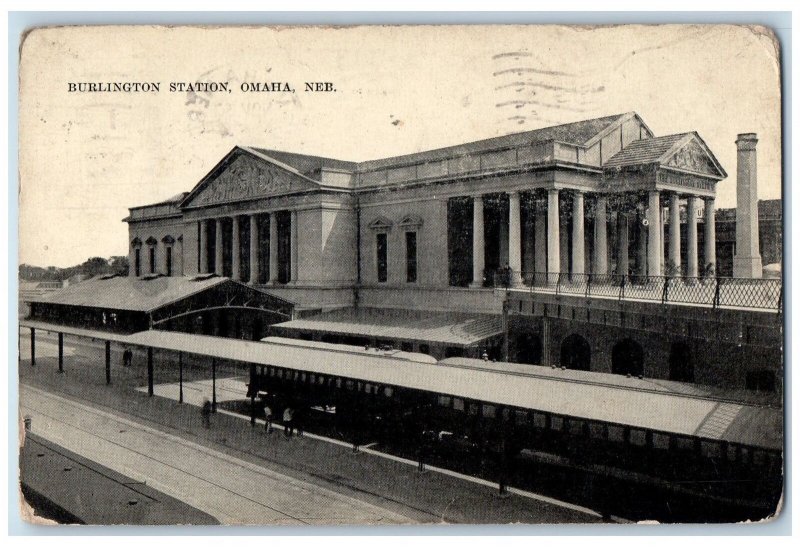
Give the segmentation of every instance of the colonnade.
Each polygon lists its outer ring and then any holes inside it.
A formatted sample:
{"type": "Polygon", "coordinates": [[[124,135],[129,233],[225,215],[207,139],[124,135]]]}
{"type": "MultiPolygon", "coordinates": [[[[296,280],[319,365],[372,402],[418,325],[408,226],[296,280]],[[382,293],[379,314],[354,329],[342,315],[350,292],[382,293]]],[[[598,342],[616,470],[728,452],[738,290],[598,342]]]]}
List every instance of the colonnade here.
{"type": "MultiPolygon", "coordinates": [[[[533,222],[532,246],[529,233],[522,237],[520,191],[508,191],[508,230],[501,230],[501,248],[506,246],[512,286],[522,285],[522,254],[534,248],[533,267],[535,273],[548,273],[548,280],[562,273],[569,273],[575,282],[586,274],[605,275],[609,273],[608,238],[609,194],[594,194],[593,253],[590,272],[585,271],[585,191],[569,190],[572,201],[572,227],[562,225],[559,189],[547,189],[546,212],[535,211],[533,222]],[[571,237],[571,261],[561,254],[569,252],[570,244],[567,239],[571,237]]],[[[701,274],[698,256],[698,232],[697,228],[699,200],[703,198],[705,219],[704,226],[704,264],[716,265],[714,219],[715,201],[713,197],[682,196],[670,191],[666,197],[669,203],[669,263],[664,261],[664,225],[662,211],[662,192],[656,190],[647,192],[638,210],[644,212],[634,215],[629,212],[618,215],[617,242],[617,273],[628,275],[630,265],[629,248],[632,217],[639,221],[638,254],[639,274],[653,276],[662,275],[679,276],[681,271],[680,201],[686,199],[687,245],[686,254],[687,260],[685,276],[690,279],[701,274]]],[[[473,195],[473,272],[472,287],[483,287],[485,267],[485,225],[484,194],[473,195]]]]}
{"type": "MultiPolygon", "coordinates": [[[[250,284],[258,284],[261,276],[260,266],[262,249],[260,244],[259,229],[262,221],[269,222],[268,267],[266,282],[270,284],[279,283],[279,249],[278,212],[241,215],[234,215],[200,220],[199,239],[200,258],[199,265],[200,273],[210,273],[210,261],[209,236],[211,222],[215,225],[214,260],[214,274],[224,276],[224,235],[223,223],[227,220],[231,222],[231,278],[238,281],[246,281],[250,284]],[[249,224],[249,237],[246,243],[242,240],[241,223],[247,217],[249,224]],[[246,245],[249,252],[249,271],[245,272],[242,266],[242,252],[246,245]]],[[[290,215],[289,262],[289,283],[296,283],[298,278],[298,240],[297,211],[291,210],[290,215]]]]}

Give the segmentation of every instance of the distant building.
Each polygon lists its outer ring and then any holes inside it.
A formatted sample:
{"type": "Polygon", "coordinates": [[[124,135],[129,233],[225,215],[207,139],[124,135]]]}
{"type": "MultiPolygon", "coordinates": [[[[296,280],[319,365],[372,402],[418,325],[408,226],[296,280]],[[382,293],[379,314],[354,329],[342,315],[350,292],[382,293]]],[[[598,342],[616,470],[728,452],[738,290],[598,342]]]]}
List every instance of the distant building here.
{"type": "MultiPolygon", "coordinates": [[[[759,245],[763,266],[782,263],[783,234],[782,199],[773,199],[771,200],[759,200],[758,205],[759,231],[759,245]]],[[[735,207],[716,210],[716,227],[717,239],[716,243],[717,257],[717,271],[720,276],[728,277],[732,275],[733,265],[733,257],[735,252],[736,240],[735,230],[736,212],[735,207]]]]}

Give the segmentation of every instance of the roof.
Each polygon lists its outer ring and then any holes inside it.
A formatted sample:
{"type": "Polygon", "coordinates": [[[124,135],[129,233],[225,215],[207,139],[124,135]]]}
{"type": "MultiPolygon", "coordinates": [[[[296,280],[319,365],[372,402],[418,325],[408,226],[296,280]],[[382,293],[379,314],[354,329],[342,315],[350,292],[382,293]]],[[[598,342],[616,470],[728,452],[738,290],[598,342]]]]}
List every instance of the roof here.
{"type": "Polygon", "coordinates": [[[502,334],[502,317],[498,315],[456,313],[397,309],[361,308],[340,309],[309,317],[272,325],[273,329],[283,329],[291,331],[310,331],[372,337],[391,340],[418,340],[433,343],[464,347],[478,343],[490,337],[502,334]]]}
{"type": "Polygon", "coordinates": [[[132,207],[129,209],[137,209],[141,208],[152,207],[161,205],[178,204],[187,196],[189,192],[184,191],[172,196],[169,198],[158,202],[132,207]]]}
{"type": "MultiPolygon", "coordinates": [[[[531,374],[502,370],[490,370],[482,360],[453,358],[430,364],[378,352],[333,352],[326,348],[299,345],[296,341],[287,342],[275,337],[268,342],[256,342],[168,331],[148,330],[125,336],[89,331],[94,338],[114,339],[123,343],[257,364],[270,365],[307,372],[332,375],[385,385],[402,387],[521,408],[675,434],[725,441],[781,451],[783,444],[783,411],[778,408],[675,393],[640,389],[636,386],[614,385],[593,381],[595,373],[570,370],[573,377],[539,374],[541,367],[531,374]]],[[[49,330],[41,323],[21,321],[20,326],[49,330]]],[[[68,332],[63,326],[51,325],[53,332],[68,332]]]]}
{"type": "Polygon", "coordinates": [[[149,279],[124,276],[126,277],[97,277],[48,293],[31,297],[28,302],[56,304],[130,311],[149,312],[197,293],[224,283],[234,283],[227,278],[221,277],[192,278],[188,277],[160,277],[149,279]]]}
{"type": "MultiPolygon", "coordinates": [[[[685,150],[692,154],[698,154],[704,157],[704,163],[708,163],[708,169],[717,172],[712,175],[709,171],[704,175],[722,179],[728,176],[717,159],[697,132],[689,132],[637,140],[632,142],[604,163],[604,167],[609,168],[657,163],[667,167],[671,167],[671,158],[675,158],[681,150],[685,150]]],[[[689,167],[678,164],[679,167],[699,172],[701,168],[696,165],[689,167]]]]}
{"type": "Polygon", "coordinates": [[[253,147],[248,148],[294,168],[299,172],[306,175],[324,168],[349,171],[355,170],[357,163],[353,162],[324,157],[253,147]]]}
{"type": "Polygon", "coordinates": [[[526,145],[554,140],[570,144],[583,145],[611,125],[633,115],[633,113],[626,113],[585,120],[518,133],[476,141],[464,144],[411,154],[363,162],[358,164],[358,171],[367,171],[409,163],[421,163],[439,160],[451,157],[472,154],[496,149],[526,145]]]}
{"type": "Polygon", "coordinates": [[[632,142],[605,163],[604,167],[614,167],[619,166],[652,163],[657,162],[678,143],[692,133],[677,134],[638,140],[632,142]]]}

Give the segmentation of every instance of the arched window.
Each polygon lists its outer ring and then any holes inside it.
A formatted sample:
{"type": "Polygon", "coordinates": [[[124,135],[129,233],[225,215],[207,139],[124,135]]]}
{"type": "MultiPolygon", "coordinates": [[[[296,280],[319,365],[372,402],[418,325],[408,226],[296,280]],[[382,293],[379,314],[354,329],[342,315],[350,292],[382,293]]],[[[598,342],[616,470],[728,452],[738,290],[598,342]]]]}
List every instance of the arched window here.
{"type": "Polygon", "coordinates": [[[626,338],[615,345],[612,349],[612,372],[615,374],[638,376],[643,375],[643,350],[641,345],[637,342],[629,338],[626,338]]]}
{"type": "Polygon", "coordinates": [[[584,370],[590,370],[591,354],[591,350],[589,342],[584,338],[577,334],[571,334],[562,340],[560,358],[560,365],[569,369],[584,370]]]}

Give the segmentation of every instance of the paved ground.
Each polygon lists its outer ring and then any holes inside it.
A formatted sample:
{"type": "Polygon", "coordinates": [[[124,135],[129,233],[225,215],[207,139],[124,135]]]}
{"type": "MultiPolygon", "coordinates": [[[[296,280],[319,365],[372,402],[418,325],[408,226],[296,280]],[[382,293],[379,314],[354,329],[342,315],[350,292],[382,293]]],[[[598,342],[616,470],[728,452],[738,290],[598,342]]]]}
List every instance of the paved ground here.
{"type": "MultiPolygon", "coordinates": [[[[42,433],[43,426],[64,443],[74,442],[60,417],[65,413],[74,413],[81,421],[69,425],[97,433],[96,427],[106,432],[90,436],[96,457],[120,462],[117,450],[127,450],[124,460],[131,475],[147,477],[149,484],[197,507],[225,522],[300,522],[367,522],[418,523],[599,522],[599,516],[592,511],[532,494],[498,498],[494,486],[435,472],[420,474],[413,465],[365,452],[353,454],[348,447],[307,436],[287,440],[281,435],[267,436],[261,428],[252,428],[247,420],[220,413],[214,416],[211,430],[203,429],[198,408],[161,397],[148,397],[136,389],[147,385],[144,363],[135,359],[133,367],[121,368],[118,352],[114,348],[111,386],[106,385],[101,347],[87,346],[67,339],[66,374],[57,374],[55,344],[37,332],[37,367],[29,366],[27,336],[21,340],[22,360],[20,364],[22,413],[42,412],[34,418],[34,432],[42,433]],[[216,496],[207,496],[207,480],[214,476],[216,496]],[[263,493],[273,488],[280,490],[273,498],[263,493]],[[58,395],[48,404],[45,392],[58,395]],[[133,464],[127,463],[133,452],[138,453],[133,464]],[[48,420],[61,426],[46,427],[48,420]]],[[[155,384],[168,384],[177,381],[177,369],[156,360],[155,384]]],[[[211,373],[199,363],[187,363],[185,381],[205,381],[211,373]]],[[[242,375],[244,371],[219,367],[218,380],[242,375]]]]}

